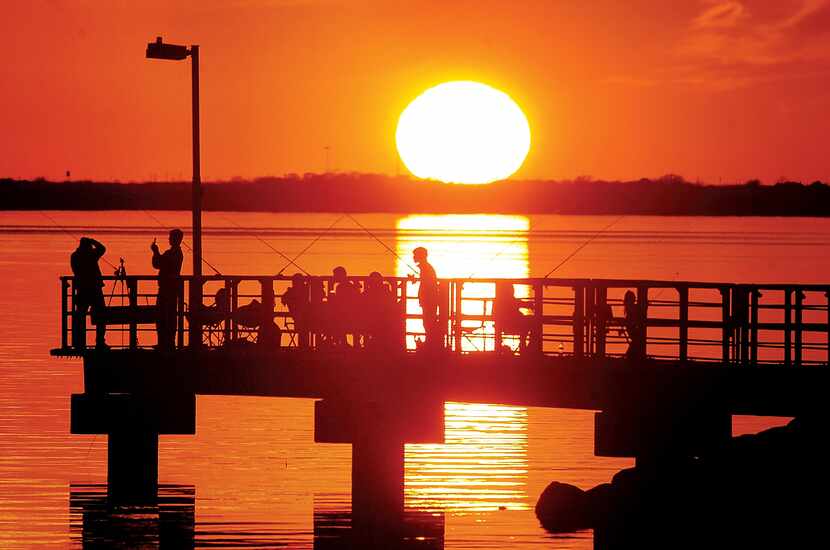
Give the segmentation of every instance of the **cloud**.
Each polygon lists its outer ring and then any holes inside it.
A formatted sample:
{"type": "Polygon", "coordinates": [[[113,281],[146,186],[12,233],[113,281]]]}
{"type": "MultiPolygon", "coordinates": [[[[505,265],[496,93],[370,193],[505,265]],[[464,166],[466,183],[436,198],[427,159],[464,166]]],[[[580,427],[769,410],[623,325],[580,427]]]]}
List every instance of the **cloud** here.
{"type": "Polygon", "coordinates": [[[741,3],[734,1],[728,1],[724,2],[720,2],[705,10],[694,19],[691,27],[700,29],[713,28],[727,28],[734,27],[745,15],[745,8],[741,3]]]}
{"type": "Polygon", "coordinates": [[[722,89],[746,86],[754,82],[773,79],[782,80],[826,73],[830,68],[830,50],[825,43],[830,29],[830,2],[826,0],[805,0],[787,3],[740,2],[732,0],[705,1],[705,7],[688,23],[685,34],[678,42],[674,51],[676,58],[674,76],[678,81],[722,89]]]}

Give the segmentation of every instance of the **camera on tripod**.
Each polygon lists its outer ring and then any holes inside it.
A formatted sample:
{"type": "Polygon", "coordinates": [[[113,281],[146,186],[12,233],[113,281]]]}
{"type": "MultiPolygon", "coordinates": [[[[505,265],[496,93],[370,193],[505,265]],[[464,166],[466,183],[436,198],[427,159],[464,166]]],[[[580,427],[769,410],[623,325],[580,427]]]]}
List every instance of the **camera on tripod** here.
{"type": "Polygon", "coordinates": [[[123,256],[119,260],[119,266],[114,270],[114,275],[117,281],[122,281],[126,279],[127,275],[125,267],[125,262],[123,256]]]}

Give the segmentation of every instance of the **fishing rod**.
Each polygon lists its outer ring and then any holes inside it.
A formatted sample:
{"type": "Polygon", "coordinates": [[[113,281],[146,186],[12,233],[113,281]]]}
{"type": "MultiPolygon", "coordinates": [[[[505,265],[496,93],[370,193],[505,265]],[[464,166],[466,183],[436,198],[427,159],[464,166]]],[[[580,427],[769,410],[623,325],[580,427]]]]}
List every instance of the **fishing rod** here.
{"type": "MultiPolygon", "coordinates": [[[[265,245],[274,252],[278,254],[289,262],[289,265],[293,265],[302,271],[305,275],[310,276],[311,274],[304,269],[293,260],[286,255],[282,252],[274,247],[269,243],[254,233],[252,233],[252,236],[265,245]]],[[[227,216],[220,214],[220,216],[238,228],[243,230],[246,229],[227,216]]]]}
{"type": "Polygon", "coordinates": [[[360,223],[355,217],[348,213],[344,214],[347,216],[369,235],[380,244],[413,272],[418,271],[402,258],[391,248],[387,245],[367,228],[360,223]]]}
{"type": "MultiPolygon", "coordinates": [[[[43,216],[49,220],[53,225],[65,233],[69,236],[75,241],[79,240],[77,236],[59,224],[57,222],[55,219],[48,215],[44,211],[40,210],[38,212],[43,216]]],[[[102,256],[101,259],[113,269],[115,270],[119,269],[117,266],[102,256]]]]}
{"type": "Polygon", "coordinates": [[[597,238],[609,230],[626,216],[623,214],[610,223],[598,232],[583,243],[567,256],[542,278],[548,278],[549,276],[560,268],[571,259],[580,251],[597,238]]]}
{"type": "Polygon", "coordinates": [[[277,276],[281,275],[290,265],[304,254],[336,225],[345,215],[340,215],[329,227],[319,234],[302,250],[287,264],[277,273],[277,276]]]}

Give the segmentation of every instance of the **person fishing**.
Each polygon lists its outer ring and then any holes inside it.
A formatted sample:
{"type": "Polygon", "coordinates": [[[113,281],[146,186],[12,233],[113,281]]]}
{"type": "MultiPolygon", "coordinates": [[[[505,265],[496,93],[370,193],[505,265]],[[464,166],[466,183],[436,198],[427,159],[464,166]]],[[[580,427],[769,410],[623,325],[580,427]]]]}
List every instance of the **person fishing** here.
{"type": "Polygon", "coordinates": [[[106,324],[96,322],[97,318],[103,310],[105,306],[103,291],[104,283],[98,262],[106,252],[105,246],[98,241],[88,237],[81,237],[77,249],[71,254],[70,261],[72,271],[74,276],[73,283],[74,288],[72,326],[72,337],[73,347],[78,350],[86,348],[86,313],[90,309],[93,322],[96,326],[96,349],[108,349],[105,339],[106,324]]]}
{"type": "Polygon", "coordinates": [[[155,239],[150,247],[153,254],[152,259],[152,266],[159,271],[158,278],[158,293],[157,297],[158,313],[157,324],[158,348],[162,350],[172,350],[174,346],[176,326],[176,309],[180,288],[180,276],[183,259],[181,245],[184,235],[180,229],[174,229],[169,232],[169,240],[170,248],[161,254],[155,239]]]}
{"type": "Polygon", "coordinates": [[[441,343],[439,316],[439,294],[438,281],[435,269],[428,261],[428,250],[423,247],[418,247],[413,250],[413,260],[418,265],[420,273],[420,283],[418,293],[418,298],[422,311],[422,315],[425,334],[425,344],[428,349],[434,349],[440,347],[441,343]]]}

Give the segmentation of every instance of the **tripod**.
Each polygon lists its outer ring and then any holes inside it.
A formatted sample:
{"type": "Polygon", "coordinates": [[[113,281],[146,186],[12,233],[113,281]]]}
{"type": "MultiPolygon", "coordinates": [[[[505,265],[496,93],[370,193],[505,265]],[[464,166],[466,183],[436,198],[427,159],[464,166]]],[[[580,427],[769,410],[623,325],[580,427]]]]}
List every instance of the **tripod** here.
{"type": "Polygon", "coordinates": [[[119,259],[119,266],[115,269],[114,274],[115,278],[107,304],[108,308],[109,307],[116,292],[117,288],[123,304],[123,300],[126,293],[126,279],[127,275],[126,271],[124,258],[123,257],[119,259]]]}

